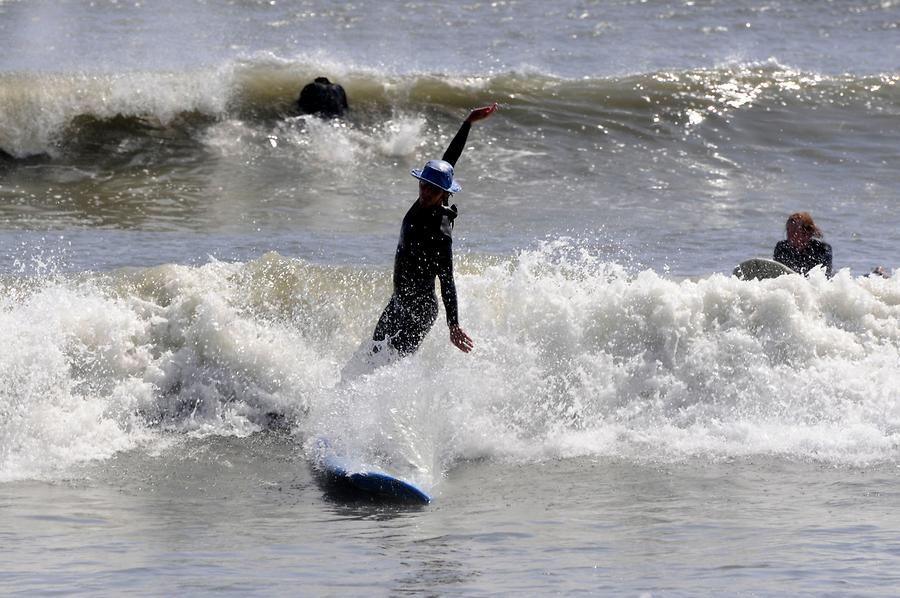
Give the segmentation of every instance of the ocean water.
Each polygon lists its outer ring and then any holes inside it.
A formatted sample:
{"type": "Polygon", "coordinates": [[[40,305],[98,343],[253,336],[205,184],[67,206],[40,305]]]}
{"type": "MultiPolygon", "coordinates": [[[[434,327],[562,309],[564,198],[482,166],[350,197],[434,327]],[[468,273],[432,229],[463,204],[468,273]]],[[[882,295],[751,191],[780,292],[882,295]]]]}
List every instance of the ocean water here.
{"type": "Polygon", "coordinates": [[[0,0],[0,247],[0,589],[4,594],[267,595],[894,595],[900,578],[900,274],[895,273],[900,247],[900,2],[884,1],[504,1],[438,5],[421,2],[163,2],[0,0]],[[474,126],[457,169],[455,260],[462,323],[477,345],[468,356],[452,348],[440,318],[417,354],[349,381],[340,378],[389,298],[392,259],[400,222],[417,191],[408,170],[441,153],[469,109],[495,101],[501,110],[474,126]],[[320,486],[309,465],[313,438],[334,438],[366,460],[392,464],[436,498],[418,508],[345,500],[320,486]],[[833,247],[836,274],[745,282],[730,274],[748,256],[770,256],[790,212],[809,210],[833,247]],[[296,115],[291,106],[303,84],[322,74],[345,85],[352,110],[332,121],[296,115]],[[887,269],[888,278],[865,276],[876,265],[887,269]]]}

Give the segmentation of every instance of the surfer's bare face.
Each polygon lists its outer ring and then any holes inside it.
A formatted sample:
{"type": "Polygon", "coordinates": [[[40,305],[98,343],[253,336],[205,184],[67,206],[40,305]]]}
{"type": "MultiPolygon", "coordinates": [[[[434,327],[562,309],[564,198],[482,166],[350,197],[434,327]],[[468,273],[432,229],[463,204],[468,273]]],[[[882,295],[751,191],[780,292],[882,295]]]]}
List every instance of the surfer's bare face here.
{"type": "Polygon", "coordinates": [[[441,204],[446,197],[449,197],[449,193],[431,184],[424,181],[419,181],[419,196],[418,198],[423,207],[433,207],[441,204]]]}

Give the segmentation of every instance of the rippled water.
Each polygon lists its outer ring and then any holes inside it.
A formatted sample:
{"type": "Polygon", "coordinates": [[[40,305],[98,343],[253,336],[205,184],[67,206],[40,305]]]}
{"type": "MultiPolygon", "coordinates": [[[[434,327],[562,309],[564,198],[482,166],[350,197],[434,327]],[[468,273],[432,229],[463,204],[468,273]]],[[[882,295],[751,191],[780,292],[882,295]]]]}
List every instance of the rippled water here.
{"type": "Polygon", "coordinates": [[[138,595],[229,593],[247,595],[424,595],[593,594],[891,595],[899,580],[891,564],[898,556],[895,469],[848,470],[767,459],[711,464],[654,465],[603,459],[578,459],[520,466],[474,461],[455,470],[442,485],[432,506],[415,509],[331,501],[316,487],[288,439],[264,436],[249,440],[185,441],[154,459],[128,453],[89,471],[88,479],[48,485],[22,481],[0,489],[6,533],[16,538],[17,551],[0,556],[4,572],[0,585],[6,592],[86,594],[125,592],[138,595]]]}

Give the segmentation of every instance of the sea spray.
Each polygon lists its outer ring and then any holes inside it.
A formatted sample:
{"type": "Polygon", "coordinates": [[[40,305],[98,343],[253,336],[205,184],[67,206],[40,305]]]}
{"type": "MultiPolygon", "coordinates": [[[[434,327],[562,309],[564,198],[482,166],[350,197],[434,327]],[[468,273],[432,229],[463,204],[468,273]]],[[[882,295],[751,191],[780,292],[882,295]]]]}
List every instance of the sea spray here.
{"type": "Polygon", "coordinates": [[[274,417],[298,419],[314,396],[310,389],[331,385],[331,364],[323,360],[297,330],[261,315],[243,315],[237,288],[241,266],[215,263],[199,268],[171,266],[87,278],[52,276],[22,292],[13,280],[4,290],[3,393],[0,423],[0,474],[6,479],[61,474],[71,465],[136,447],[160,432],[244,435],[260,430],[274,417]]]}
{"type": "Polygon", "coordinates": [[[49,279],[35,288],[4,287],[0,351],[0,481],[65,474],[69,466],[87,460],[105,458],[146,441],[149,436],[137,412],[142,404],[154,403],[153,392],[137,377],[150,361],[145,347],[137,346],[131,338],[141,335],[141,325],[125,306],[100,296],[93,285],[49,279]]]}
{"type": "Polygon", "coordinates": [[[634,273],[596,259],[561,240],[459,279],[462,321],[476,340],[477,351],[467,356],[452,349],[439,322],[415,357],[382,369],[342,391],[339,419],[330,432],[374,441],[380,435],[394,439],[393,416],[419,421],[417,448],[429,447],[439,475],[461,459],[490,458],[519,462],[573,456],[611,456],[627,459],[669,461],[694,457],[720,459],[758,455],[777,455],[792,459],[858,464],[896,460],[898,439],[897,374],[900,340],[896,279],[853,279],[846,270],[830,281],[820,273],[750,283],[719,275],[696,280],[671,280],[651,271],[634,273]]]}
{"type": "Polygon", "coordinates": [[[79,116],[106,122],[119,117],[142,119],[165,126],[184,113],[196,112],[216,116],[224,110],[230,99],[229,78],[218,71],[213,71],[180,73],[158,73],[148,72],[113,74],[0,74],[0,148],[17,157],[43,153],[57,153],[57,147],[66,142],[65,135],[77,135],[80,129],[74,123],[79,116]]]}
{"type": "Polygon", "coordinates": [[[580,256],[554,264],[555,249],[522,254],[512,271],[487,271],[475,293],[501,302],[502,318],[480,319],[488,310],[473,310],[478,323],[469,326],[500,346],[491,351],[513,367],[514,375],[502,377],[502,391],[508,398],[499,405],[505,416],[492,421],[493,426],[514,429],[525,446],[510,447],[508,456],[590,454],[599,449],[591,440],[579,451],[570,431],[583,440],[609,438],[611,429],[617,431],[618,441],[598,452],[667,459],[696,454],[717,457],[759,453],[777,453],[795,457],[854,462],[872,458],[895,459],[898,383],[888,364],[898,362],[900,344],[896,280],[852,279],[845,270],[832,281],[820,273],[747,283],[719,275],[697,280],[669,280],[649,270],[630,276],[580,256]]]}
{"type": "Polygon", "coordinates": [[[152,445],[155,437],[185,434],[247,435],[285,421],[301,443],[322,433],[351,444],[373,462],[405,464],[420,484],[433,485],[460,460],[483,458],[520,462],[575,456],[602,456],[663,462],[693,457],[715,460],[767,454],[839,465],[897,461],[900,424],[900,289],[897,278],[853,278],[845,269],[830,280],[820,273],[749,282],[721,275],[676,280],[649,270],[635,271],[601,260],[576,241],[559,239],[505,260],[458,256],[461,320],[477,345],[469,356],[454,350],[440,318],[417,354],[341,383],[341,369],[367,337],[391,291],[387,269],[316,265],[272,253],[247,263],[212,262],[198,267],[168,265],[108,273],[7,280],[4,285],[0,443],[4,480],[65,474],[74,464],[152,445]]]}

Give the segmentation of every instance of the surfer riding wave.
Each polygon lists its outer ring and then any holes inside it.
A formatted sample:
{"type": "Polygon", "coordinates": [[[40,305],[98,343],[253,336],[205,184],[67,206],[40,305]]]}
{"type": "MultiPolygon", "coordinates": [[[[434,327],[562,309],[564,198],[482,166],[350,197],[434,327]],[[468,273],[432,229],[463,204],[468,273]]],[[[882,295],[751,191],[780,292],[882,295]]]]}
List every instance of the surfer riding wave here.
{"type": "Polygon", "coordinates": [[[452,259],[452,231],[458,212],[455,205],[448,205],[450,196],[462,189],[454,179],[454,168],[465,146],[472,123],[485,119],[497,109],[497,103],[472,111],[464,121],[440,160],[430,160],[420,169],[411,170],[411,175],[420,180],[418,197],[403,219],[395,256],[393,278],[393,293],[376,326],[373,336],[376,353],[385,342],[401,356],[414,354],[437,318],[438,307],[434,281],[439,280],[451,342],[460,350],[467,353],[474,347],[474,341],[460,328],[452,259]]]}

